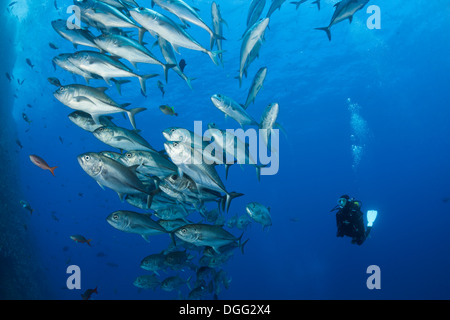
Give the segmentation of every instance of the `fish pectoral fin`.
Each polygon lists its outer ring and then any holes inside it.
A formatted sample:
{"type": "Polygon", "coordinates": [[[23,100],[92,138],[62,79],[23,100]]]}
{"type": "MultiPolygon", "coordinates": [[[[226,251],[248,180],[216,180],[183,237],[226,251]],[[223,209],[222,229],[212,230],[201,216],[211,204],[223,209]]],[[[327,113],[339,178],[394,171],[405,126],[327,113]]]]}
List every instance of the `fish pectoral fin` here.
{"type": "Polygon", "coordinates": [[[124,202],[124,200],[126,196],[125,194],[119,193],[118,192],[119,199],[120,197],[121,202],[124,202]]]}
{"type": "Polygon", "coordinates": [[[128,138],[123,136],[116,136],[118,137],[114,137],[113,140],[116,142],[122,142],[124,141],[131,142],[133,141],[128,138]]]}
{"type": "Polygon", "coordinates": [[[141,234],[143,235],[141,235],[144,240],[148,242],[150,242],[149,239],[149,235],[141,234]]]}
{"type": "Polygon", "coordinates": [[[98,185],[104,190],[105,190],[104,186],[99,182],[97,180],[98,185]]]}
{"type": "Polygon", "coordinates": [[[96,104],[93,101],[86,97],[82,96],[79,96],[73,99],[77,102],[89,102],[93,104],[96,104]]]}

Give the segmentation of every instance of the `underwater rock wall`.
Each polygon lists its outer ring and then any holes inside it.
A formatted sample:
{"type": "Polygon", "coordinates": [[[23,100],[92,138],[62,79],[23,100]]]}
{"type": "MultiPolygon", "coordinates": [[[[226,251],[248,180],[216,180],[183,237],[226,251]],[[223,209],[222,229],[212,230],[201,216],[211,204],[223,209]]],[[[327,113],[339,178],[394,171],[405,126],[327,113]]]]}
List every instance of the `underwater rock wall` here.
{"type": "Polygon", "coordinates": [[[12,115],[14,93],[11,89],[11,85],[5,73],[11,73],[15,62],[13,36],[14,31],[7,24],[5,19],[0,19],[0,30],[4,30],[0,35],[0,42],[7,45],[3,46],[0,55],[1,65],[0,84],[1,88],[0,101],[0,151],[1,155],[0,176],[0,300],[34,299],[45,299],[44,288],[36,256],[36,252],[33,248],[27,228],[26,216],[19,203],[21,195],[21,187],[17,180],[20,175],[20,169],[18,159],[22,154],[16,151],[17,128],[12,115]]]}

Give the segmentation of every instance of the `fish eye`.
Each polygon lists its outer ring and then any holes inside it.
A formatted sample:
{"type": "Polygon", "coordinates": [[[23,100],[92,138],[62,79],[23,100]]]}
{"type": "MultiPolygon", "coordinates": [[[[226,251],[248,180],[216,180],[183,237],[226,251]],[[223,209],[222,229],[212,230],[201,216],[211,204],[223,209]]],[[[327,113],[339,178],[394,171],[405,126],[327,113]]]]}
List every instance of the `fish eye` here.
{"type": "Polygon", "coordinates": [[[179,179],[178,178],[178,176],[176,175],[172,175],[172,179],[175,180],[179,179]]]}
{"type": "Polygon", "coordinates": [[[174,147],[177,147],[178,145],[177,141],[176,143],[175,141],[173,144],[174,147]]]}
{"type": "Polygon", "coordinates": [[[176,130],[173,128],[169,131],[172,133],[176,130]]]}
{"type": "Polygon", "coordinates": [[[182,228],[180,231],[182,232],[180,233],[184,233],[183,234],[187,232],[186,228],[182,228]]]}
{"type": "Polygon", "coordinates": [[[118,214],[114,214],[112,218],[114,219],[112,220],[118,220],[119,218],[118,214]]]}
{"type": "Polygon", "coordinates": [[[84,158],[87,162],[88,161],[90,160],[90,156],[89,155],[85,155],[84,158]]]}
{"type": "Polygon", "coordinates": [[[132,154],[130,153],[126,153],[126,157],[131,158],[132,156],[132,154]]]}

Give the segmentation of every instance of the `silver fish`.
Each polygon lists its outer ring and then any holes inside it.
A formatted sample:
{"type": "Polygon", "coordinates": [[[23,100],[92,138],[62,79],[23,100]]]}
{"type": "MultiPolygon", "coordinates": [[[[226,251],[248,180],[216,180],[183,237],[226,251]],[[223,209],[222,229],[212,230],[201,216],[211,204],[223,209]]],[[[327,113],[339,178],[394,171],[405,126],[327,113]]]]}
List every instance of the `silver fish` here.
{"type": "Polygon", "coordinates": [[[252,125],[259,126],[259,125],[246,111],[243,107],[231,98],[220,94],[215,94],[210,98],[215,106],[224,113],[232,118],[238,122],[241,126],[243,128],[248,125],[252,125]]]}
{"type": "Polygon", "coordinates": [[[185,75],[178,64],[172,45],[162,37],[158,37],[158,38],[157,42],[160,48],[162,54],[168,65],[173,65],[175,66],[171,69],[177,73],[183,80],[185,80],[190,89],[192,89],[191,81],[195,79],[196,78],[190,78],[185,75]]]}
{"type": "MultiPolygon", "coordinates": [[[[261,120],[260,129],[262,129],[262,138],[268,148],[271,148],[269,141],[271,141],[269,139],[271,134],[271,130],[277,125],[276,121],[279,113],[279,107],[278,103],[272,103],[266,107],[261,117],[261,120]]],[[[274,151],[276,150],[271,150],[274,151]]]]}
{"type": "Polygon", "coordinates": [[[192,149],[190,145],[177,142],[168,141],[164,143],[166,151],[171,159],[178,167],[180,171],[187,174],[196,184],[200,189],[203,188],[225,193],[226,197],[225,206],[228,212],[232,198],[233,199],[243,194],[232,192],[228,192],[225,187],[221,179],[217,173],[213,165],[204,163],[202,159],[202,155],[197,153],[199,152],[194,149],[192,149]],[[194,163],[194,159],[200,159],[201,163],[198,164],[194,163]]]}
{"type": "Polygon", "coordinates": [[[147,242],[150,236],[155,235],[162,234],[167,232],[161,225],[152,219],[151,219],[150,215],[129,211],[122,210],[111,213],[106,219],[109,224],[115,228],[121,231],[125,232],[138,234],[142,236],[147,242]]]}
{"type": "Polygon", "coordinates": [[[211,29],[202,19],[195,9],[190,6],[182,0],[152,0],[152,8],[155,4],[160,7],[176,15],[185,25],[189,22],[203,29],[209,33],[211,39],[211,43],[218,38],[222,38],[221,34],[215,34],[211,29]]]}
{"type": "Polygon", "coordinates": [[[115,56],[123,58],[127,60],[135,67],[137,63],[144,63],[160,65],[164,71],[166,82],[167,80],[167,74],[169,69],[177,65],[167,65],[158,60],[146,47],[142,45],[138,42],[134,40],[124,36],[116,34],[102,34],[93,40],[98,47],[103,50],[115,56]]]}
{"type": "MultiPolygon", "coordinates": [[[[350,24],[352,22],[353,16],[356,12],[362,9],[370,0],[342,0],[334,5],[335,11],[328,26],[327,27],[315,28],[317,30],[322,30],[326,32],[329,41],[331,41],[331,35],[330,28],[334,25],[344,20],[349,19],[350,24]]],[[[320,4],[319,9],[320,11],[320,4]]]]}
{"type": "Polygon", "coordinates": [[[112,117],[108,116],[100,116],[99,119],[100,124],[97,124],[89,114],[82,111],[75,111],[68,115],[68,116],[71,121],[78,126],[84,130],[91,132],[95,131],[98,128],[102,126],[115,126],[115,125],[112,121],[112,117]]]}
{"type": "Polygon", "coordinates": [[[214,46],[214,44],[217,44],[217,48],[220,53],[218,55],[219,59],[223,66],[223,53],[222,55],[223,50],[222,46],[223,34],[223,26],[222,28],[223,23],[227,24],[227,22],[222,18],[220,10],[220,6],[215,2],[213,2],[211,8],[211,12],[213,24],[213,28],[214,32],[219,37],[211,37],[211,41],[210,46],[212,50],[214,46]]]}
{"type": "Polygon", "coordinates": [[[208,50],[202,46],[190,35],[182,28],[168,17],[148,8],[135,8],[130,11],[131,16],[140,24],[145,28],[170,42],[176,51],[178,47],[183,47],[189,49],[203,52],[209,55],[212,61],[218,66],[217,56],[219,52],[216,52],[208,50]]]}
{"type": "Polygon", "coordinates": [[[129,151],[122,155],[120,160],[124,165],[129,166],[139,165],[136,170],[136,171],[145,175],[156,176],[162,179],[167,176],[173,174],[177,172],[177,166],[159,152],[151,151],[142,151],[132,150],[134,151],[129,151]]]}
{"type": "Polygon", "coordinates": [[[262,12],[264,9],[266,2],[266,0],[253,0],[250,5],[247,16],[247,21],[246,23],[247,27],[246,31],[257,22],[260,17],[262,12]]]}
{"type": "Polygon", "coordinates": [[[280,11],[282,4],[287,0],[272,0],[272,1],[271,5],[269,9],[266,17],[270,17],[275,11],[275,10],[279,9],[280,11]]]}
{"type": "Polygon", "coordinates": [[[206,224],[188,224],[177,229],[173,232],[176,236],[182,240],[195,245],[196,246],[207,246],[211,247],[218,253],[220,253],[220,247],[233,243],[238,243],[239,247],[242,236],[237,238],[233,235],[219,226],[212,225],[206,224]]]}
{"type": "Polygon", "coordinates": [[[256,202],[251,202],[246,206],[246,210],[249,216],[256,222],[261,224],[263,228],[263,230],[267,227],[271,226],[272,222],[270,212],[270,208],[267,208],[261,204],[256,202]]]}
{"type": "Polygon", "coordinates": [[[67,21],[65,20],[59,19],[51,22],[52,26],[57,33],[68,41],[72,42],[75,48],[79,45],[90,47],[97,49],[98,48],[94,41],[95,36],[88,30],[75,28],[70,30],[67,26],[67,21]]]}
{"type": "Polygon", "coordinates": [[[92,0],[73,0],[74,4],[78,6],[81,10],[81,20],[86,23],[96,28],[110,30],[114,28],[137,28],[139,31],[139,42],[142,43],[143,36],[146,30],[138,25],[125,14],[115,7],[102,1],[92,0]]]}
{"type": "Polygon", "coordinates": [[[262,43],[264,36],[264,34],[269,22],[269,17],[259,21],[252,26],[244,35],[241,47],[240,54],[240,61],[239,78],[240,88],[242,83],[242,77],[244,73],[244,69],[248,68],[247,62],[255,46],[262,43]]]}
{"type": "Polygon", "coordinates": [[[145,83],[147,79],[158,76],[158,74],[138,75],[125,65],[119,61],[111,57],[101,53],[90,51],[79,51],[70,56],[68,59],[73,65],[86,72],[97,75],[105,80],[109,84],[109,79],[116,77],[137,77],[140,83],[142,92],[146,95],[146,85],[145,83]]]}
{"type": "Polygon", "coordinates": [[[158,253],[156,254],[152,254],[148,256],[146,256],[141,262],[139,266],[145,270],[151,271],[156,274],[159,275],[158,271],[166,269],[167,267],[164,262],[165,262],[165,255],[162,253],[158,253]]]}
{"type": "Polygon", "coordinates": [[[104,93],[108,89],[104,87],[99,88],[95,88],[83,85],[73,84],[72,85],[62,86],[57,90],[54,93],[55,98],[70,108],[88,113],[92,118],[96,124],[100,124],[99,116],[123,112],[127,114],[133,127],[136,128],[135,119],[136,114],[147,109],[145,108],[138,108],[127,110],[123,108],[130,104],[119,104],[114,101],[104,93]]]}
{"type": "Polygon", "coordinates": [[[264,81],[267,74],[267,67],[263,67],[259,69],[257,73],[256,73],[249,91],[246,101],[244,105],[244,109],[247,109],[250,103],[253,102],[253,104],[256,97],[256,96],[262,87],[264,81]]]}
{"type": "Polygon", "coordinates": [[[133,167],[129,168],[118,162],[110,158],[100,154],[89,152],[78,156],[77,160],[84,171],[95,180],[102,188],[107,187],[117,192],[121,200],[123,201],[126,194],[135,194],[144,193],[148,195],[148,205],[150,208],[154,190],[150,190],[138,179],[133,167]]]}
{"type": "Polygon", "coordinates": [[[130,130],[120,127],[113,126],[115,127],[100,127],[93,132],[93,135],[98,139],[104,143],[118,149],[128,151],[135,150],[150,151],[154,151],[153,147],[141,136],[134,130],[130,130]]]}
{"type": "Polygon", "coordinates": [[[160,287],[160,282],[157,277],[153,274],[149,275],[145,275],[139,276],[134,280],[133,285],[141,289],[147,289],[145,290],[151,289],[155,290],[159,285],[160,287]]]}

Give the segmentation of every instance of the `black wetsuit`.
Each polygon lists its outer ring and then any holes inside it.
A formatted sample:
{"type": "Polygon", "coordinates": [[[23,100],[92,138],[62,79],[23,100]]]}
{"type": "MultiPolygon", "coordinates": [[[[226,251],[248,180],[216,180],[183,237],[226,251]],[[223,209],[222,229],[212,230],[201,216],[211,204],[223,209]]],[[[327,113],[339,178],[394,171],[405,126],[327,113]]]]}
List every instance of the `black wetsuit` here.
{"type": "Polygon", "coordinates": [[[364,224],[363,214],[360,209],[360,205],[356,204],[355,201],[351,201],[349,200],[346,205],[342,208],[340,208],[336,215],[336,221],[338,230],[337,233],[337,237],[341,237],[346,236],[352,237],[352,243],[360,245],[365,241],[370,232],[371,228],[372,227],[368,227],[366,231],[364,224]]]}

